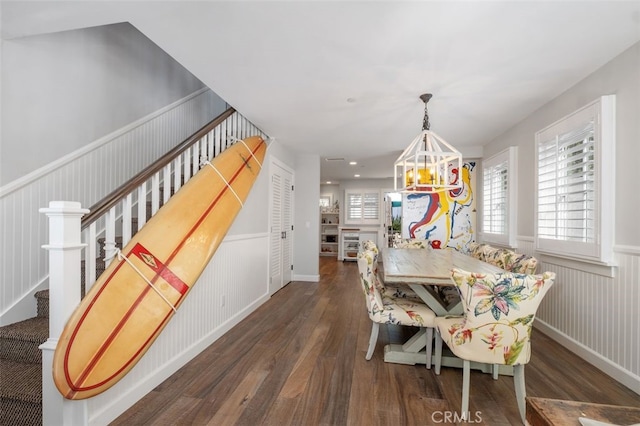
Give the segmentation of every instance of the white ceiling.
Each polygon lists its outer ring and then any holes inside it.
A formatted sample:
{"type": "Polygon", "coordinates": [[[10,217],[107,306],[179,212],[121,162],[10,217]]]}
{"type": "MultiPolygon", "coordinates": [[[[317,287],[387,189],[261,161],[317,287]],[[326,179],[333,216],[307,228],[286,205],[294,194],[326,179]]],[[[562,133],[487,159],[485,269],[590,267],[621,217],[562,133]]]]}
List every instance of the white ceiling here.
{"type": "Polygon", "coordinates": [[[299,152],[346,159],[338,162],[322,161],[321,180],[352,179],[355,172],[363,178],[379,178],[393,176],[392,162],[421,130],[424,107],[418,96],[423,93],[435,94],[429,105],[430,128],[469,156],[482,156],[482,146],[640,40],[640,0],[630,1],[355,1],[292,1],[100,2],[2,2],[2,35],[11,37],[127,21],[139,29],[249,119],[282,144],[299,152]],[[348,166],[350,159],[358,162],[358,166],[348,166]]]}

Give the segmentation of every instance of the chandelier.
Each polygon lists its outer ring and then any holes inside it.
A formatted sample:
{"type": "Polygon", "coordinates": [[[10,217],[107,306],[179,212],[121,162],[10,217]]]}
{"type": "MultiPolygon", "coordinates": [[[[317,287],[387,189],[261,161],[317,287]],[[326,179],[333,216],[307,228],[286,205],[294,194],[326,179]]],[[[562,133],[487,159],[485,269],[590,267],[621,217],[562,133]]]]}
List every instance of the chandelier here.
{"type": "Polygon", "coordinates": [[[404,151],[394,164],[394,182],[396,191],[432,193],[449,190],[460,189],[462,185],[460,173],[462,165],[462,154],[442,138],[430,130],[430,126],[427,105],[433,94],[424,94],[419,97],[425,104],[425,112],[422,131],[404,151]]]}

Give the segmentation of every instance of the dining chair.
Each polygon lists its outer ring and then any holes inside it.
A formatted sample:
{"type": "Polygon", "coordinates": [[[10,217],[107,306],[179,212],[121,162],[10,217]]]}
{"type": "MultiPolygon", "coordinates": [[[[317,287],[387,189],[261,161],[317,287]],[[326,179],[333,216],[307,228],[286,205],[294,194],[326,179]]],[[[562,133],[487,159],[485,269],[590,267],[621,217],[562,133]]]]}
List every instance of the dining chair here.
{"type": "Polygon", "coordinates": [[[378,268],[377,256],[379,255],[379,250],[375,242],[368,240],[362,243],[362,247],[364,251],[373,251],[376,256],[376,260],[373,265],[374,271],[377,277],[376,284],[377,282],[378,289],[382,295],[398,298],[408,299],[418,303],[422,303],[422,300],[408,285],[384,283],[380,276],[378,268]]]}
{"type": "Polygon", "coordinates": [[[378,337],[380,324],[391,324],[427,328],[427,339],[426,360],[427,368],[431,367],[432,346],[433,332],[435,325],[435,313],[423,303],[419,303],[411,300],[384,295],[379,291],[378,277],[374,270],[377,262],[377,251],[371,250],[364,250],[358,254],[357,259],[360,283],[364,292],[368,315],[372,322],[372,329],[369,341],[369,346],[365,358],[370,360],[374,352],[378,337]]]}
{"type": "Polygon", "coordinates": [[[461,416],[468,416],[471,361],[493,365],[493,376],[496,380],[499,365],[513,365],[515,392],[521,419],[525,424],[525,389],[524,366],[530,361],[531,347],[530,339],[536,311],[541,301],[555,280],[555,273],[549,272],[539,275],[521,274],[508,272],[492,274],[481,274],[453,268],[452,273],[452,280],[460,291],[463,307],[464,316],[436,318],[435,369],[436,374],[440,374],[443,339],[455,356],[463,360],[463,376],[461,416]]]}

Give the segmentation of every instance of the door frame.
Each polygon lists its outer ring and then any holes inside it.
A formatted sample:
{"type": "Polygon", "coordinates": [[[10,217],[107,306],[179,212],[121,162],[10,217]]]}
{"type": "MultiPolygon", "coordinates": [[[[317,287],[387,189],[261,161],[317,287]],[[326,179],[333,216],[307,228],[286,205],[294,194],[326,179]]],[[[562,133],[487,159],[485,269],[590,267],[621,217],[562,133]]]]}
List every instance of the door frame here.
{"type": "MultiPolygon", "coordinates": [[[[283,170],[291,175],[291,184],[295,185],[295,174],[293,169],[277,158],[271,155],[269,165],[269,185],[268,208],[268,249],[269,253],[268,257],[269,261],[269,282],[269,295],[272,295],[285,285],[282,283],[273,283],[271,279],[272,275],[271,262],[273,255],[271,248],[271,238],[273,222],[272,212],[273,192],[272,177],[277,167],[283,170]]],[[[290,232],[289,257],[292,261],[294,250],[294,231],[287,231],[290,232]]],[[[292,226],[295,220],[294,215],[294,200],[295,194],[293,190],[291,193],[290,214],[291,222],[292,226]]],[[[291,278],[293,278],[293,271],[290,271],[291,278]]]]}

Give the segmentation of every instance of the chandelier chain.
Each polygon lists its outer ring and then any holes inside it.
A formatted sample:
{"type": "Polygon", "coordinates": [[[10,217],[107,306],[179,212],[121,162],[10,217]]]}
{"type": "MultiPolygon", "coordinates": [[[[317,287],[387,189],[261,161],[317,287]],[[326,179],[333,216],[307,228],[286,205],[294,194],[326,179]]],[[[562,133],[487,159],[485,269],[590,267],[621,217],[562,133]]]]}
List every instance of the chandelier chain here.
{"type": "Polygon", "coordinates": [[[424,101],[425,105],[425,112],[423,120],[423,125],[422,130],[430,130],[430,125],[428,113],[428,107],[427,105],[432,96],[431,94],[424,94],[419,97],[424,101]]]}

